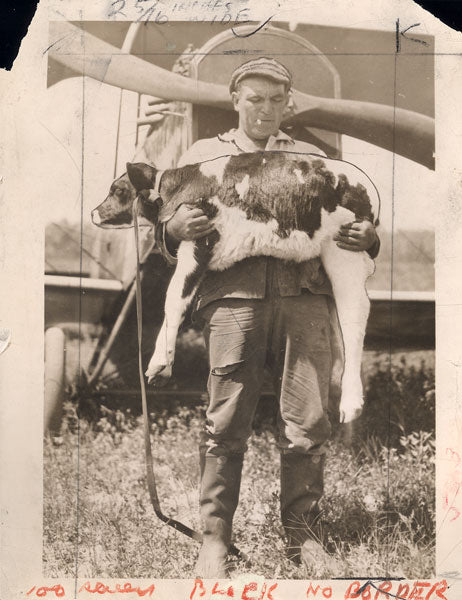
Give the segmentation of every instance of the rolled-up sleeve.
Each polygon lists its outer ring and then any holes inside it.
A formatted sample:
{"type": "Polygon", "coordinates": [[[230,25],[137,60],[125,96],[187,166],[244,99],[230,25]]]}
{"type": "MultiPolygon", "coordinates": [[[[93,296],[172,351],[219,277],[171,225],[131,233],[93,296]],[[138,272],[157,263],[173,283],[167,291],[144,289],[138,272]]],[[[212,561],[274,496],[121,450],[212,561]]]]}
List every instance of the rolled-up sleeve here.
{"type": "Polygon", "coordinates": [[[173,249],[168,247],[166,240],[166,222],[157,224],[155,231],[155,237],[156,245],[158,249],[166,261],[170,265],[176,265],[177,261],[176,252],[174,253],[173,249]]]}
{"type": "MultiPolygon", "coordinates": [[[[177,164],[177,168],[215,158],[223,153],[222,144],[216,137],[210,140],[199,140],[192,145],[180,158],[177,164]]],[[[177,245],[167,243],[167,237],[166,226],[168,220],[158,224],[155,229],[155,237],[157,247],[168,264],[172,265],[176,265],[177,261],[176,253],[177,245]]]]}
{"type": "Polygon", "coordinates": [[[367,251],[369,255],[372,259],[374,259],[378,256],[380,248],[380,240],[378,236],[378,234],[374,243],[367,251]]]}
{"type": "MultiPolygon", "coordinates": [[[[168,221],[163,221],[165,222],[158,223],[155,229],[155,238],[157,247],[164,258],[169,265],[177,265],[176,248],[168,247],[167,239],[166,225],[168,221]]],[[[193,162],[194,148],[195,144],[192,145],[180,158],[177,165],[177,169],[193,162]]]]}

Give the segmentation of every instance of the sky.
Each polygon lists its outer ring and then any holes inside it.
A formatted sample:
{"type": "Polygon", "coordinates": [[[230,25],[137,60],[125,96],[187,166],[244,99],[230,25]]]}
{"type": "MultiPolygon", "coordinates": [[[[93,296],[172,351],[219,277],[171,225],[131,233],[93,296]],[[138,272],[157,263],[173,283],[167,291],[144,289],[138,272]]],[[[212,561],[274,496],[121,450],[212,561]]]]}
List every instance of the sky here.
{"type": "MultiPolygon", "coordinates": [[[[49,165],[48,171],[52,174],[41,193],[45,222],[66,219],[71,222],[79,222],[81,213],[85,222],[89,222],[90,211],[104,199],[114,178],[125,171],[125,162],[131,160],[134,154],[136,106],[136,93],[123,91],[121,126],[119,137],[118,168],[114,169],[120,90],[85,77],[84,86],[80,77],[61,81],[47,90],[46,102],[37,108],[35,125],[40,135],[42,155],[49,165]],[[83,86],[85,89],[85,118],[82,125],[82,108],[83,86]],[[83,184],[83,211],[81,203],[81,190],[83,184]],[[82,155],[86,158],[82,165],[82,155]]],[[[343,136],[343,158],[362,168],[373,180],[379,191],[381,199],[381,227],[387,230],[396,229],[433,229],[435,218],[435,200],[433,191],[436,187],[435,172],[409,160],[396,155],[394,162],[392,153],[367,143],[343,136]]]]}

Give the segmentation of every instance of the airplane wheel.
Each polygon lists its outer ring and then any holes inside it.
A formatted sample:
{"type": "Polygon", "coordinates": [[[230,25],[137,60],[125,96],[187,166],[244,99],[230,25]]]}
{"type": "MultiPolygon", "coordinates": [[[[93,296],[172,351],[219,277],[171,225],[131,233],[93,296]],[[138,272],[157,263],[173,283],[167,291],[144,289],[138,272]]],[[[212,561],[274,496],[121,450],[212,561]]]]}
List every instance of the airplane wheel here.
{"type": "Polygon", "coordinates": [[[59,436],[62,421],[63,409],[64,386],[65,364],[65,333],[58,327],[50,327],[45,333],[45,373],[44,396],[44,434],[48,432],[53,436],[59,436]]]}

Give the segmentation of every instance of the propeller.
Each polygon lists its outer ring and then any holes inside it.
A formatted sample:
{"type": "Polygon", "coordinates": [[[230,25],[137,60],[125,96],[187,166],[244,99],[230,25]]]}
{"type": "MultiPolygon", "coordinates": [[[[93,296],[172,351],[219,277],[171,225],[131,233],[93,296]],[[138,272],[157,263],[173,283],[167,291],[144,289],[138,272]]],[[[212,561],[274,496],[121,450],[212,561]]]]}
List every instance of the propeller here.
{"type": "MultiPolygon", "coordinates": [[[[53,59],[77,73],[125,89],[171,101],[180,101],[231,110],[232,105],[227,86],[190,79],[174,73],[127,53],[68,22],[59,22],[55,29],[51,28],[52,43],[49,52],[53,59]]],[[[294,90],[292,112],[284,122],[333,131],[363,140],[396,153],[434,170],[434,119],[418,113],[383,104],[314,96],[294,90]]]]}

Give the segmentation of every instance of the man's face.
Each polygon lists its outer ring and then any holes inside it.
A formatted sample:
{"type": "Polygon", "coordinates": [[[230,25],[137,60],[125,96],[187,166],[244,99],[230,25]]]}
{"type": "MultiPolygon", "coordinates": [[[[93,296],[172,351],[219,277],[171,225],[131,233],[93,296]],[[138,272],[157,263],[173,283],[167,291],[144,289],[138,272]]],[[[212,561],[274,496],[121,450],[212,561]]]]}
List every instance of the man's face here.
{"type": "Polygon", "coordinates": [[[238,86],[237,91],[233,92],[232,97],[235,110],[239,113],[239,129],[243,130],[249,138],[256,140],[264,140],[278,132],[289,97],[285,85],[260,76],[252,76],[244,79],[238,86]]]}

